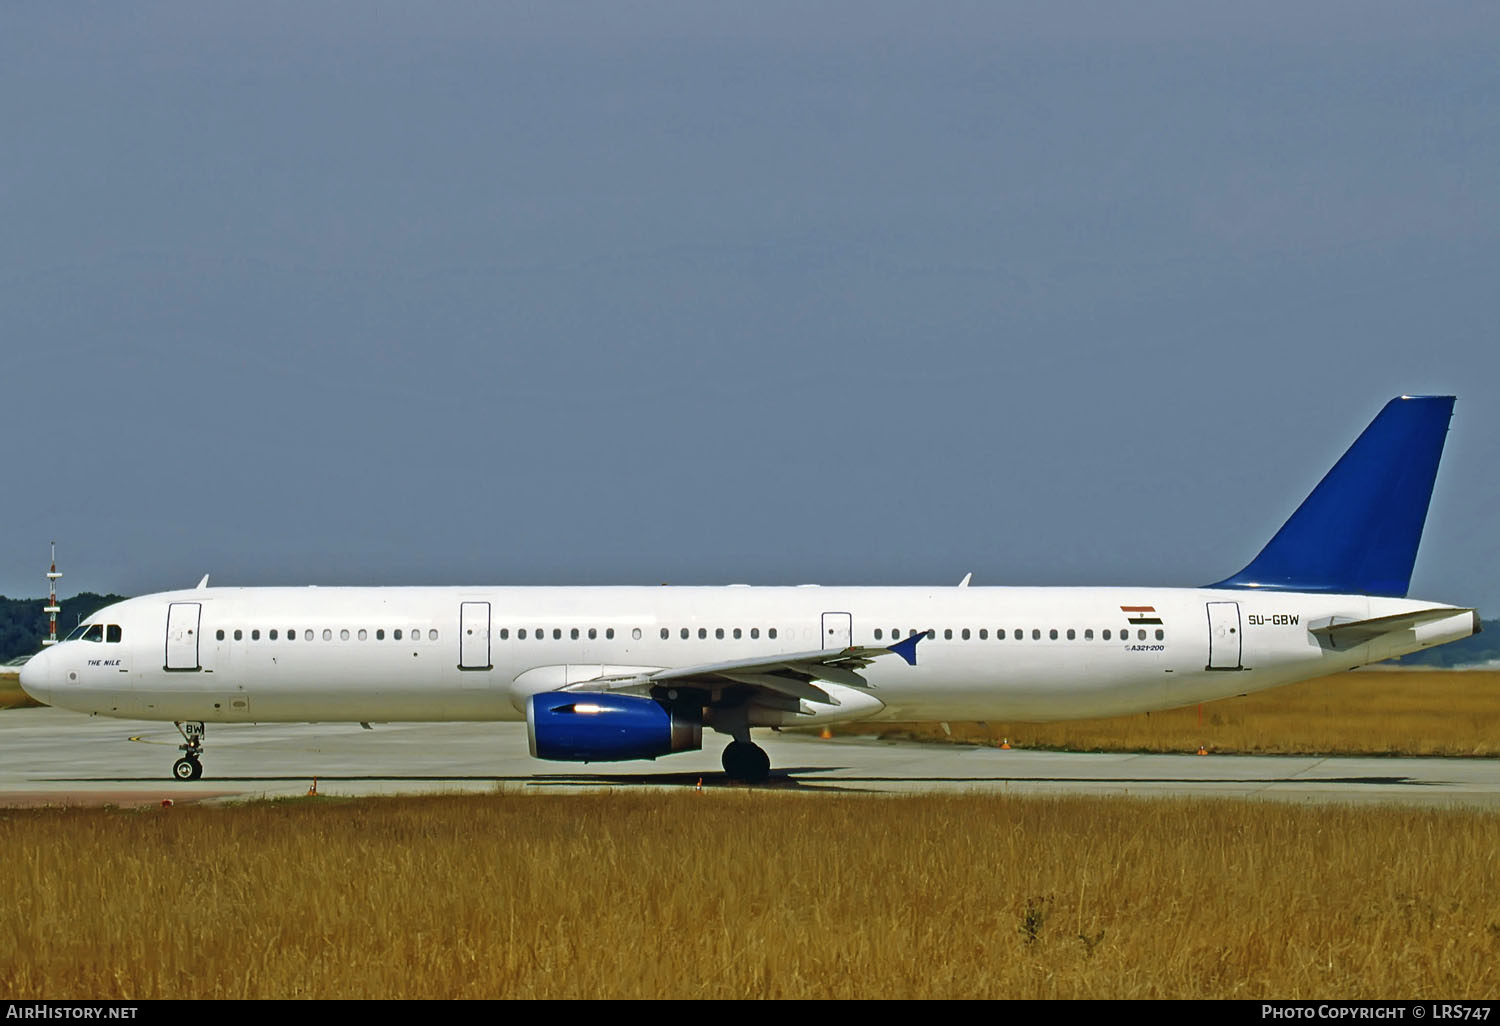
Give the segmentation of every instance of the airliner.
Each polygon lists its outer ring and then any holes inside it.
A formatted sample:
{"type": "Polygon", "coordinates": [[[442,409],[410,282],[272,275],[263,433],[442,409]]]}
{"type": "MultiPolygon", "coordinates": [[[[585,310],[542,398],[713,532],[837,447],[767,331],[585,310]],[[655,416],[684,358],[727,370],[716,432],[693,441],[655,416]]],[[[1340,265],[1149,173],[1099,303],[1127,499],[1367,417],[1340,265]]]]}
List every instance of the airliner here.
{"type": "Polygon", "coordinates": [[[704,728],[728,736],[721,763],[730,780],[764,782],[772,767],[751,730],[867,720],[1064,720],[1164,709],[1247,693],[1385,660],[1469,636],[1481,628],[1475,610],[1405,597],[1454,404],[1453,396],[1403,396],[1391,399],[1251,563],[1234,575],[1204,587],[969,587],[775,587],[209,587],[206,575],[196,588],[133,598],[104,608],[22,668],[21,686],[42,703],[101,716],[174,722],[184,741],[171,775],[183,781],[201,778],[206,723],[278,722],[525,721],[533,757],[582,763],[646,759],[702,749],[704,728]]]}

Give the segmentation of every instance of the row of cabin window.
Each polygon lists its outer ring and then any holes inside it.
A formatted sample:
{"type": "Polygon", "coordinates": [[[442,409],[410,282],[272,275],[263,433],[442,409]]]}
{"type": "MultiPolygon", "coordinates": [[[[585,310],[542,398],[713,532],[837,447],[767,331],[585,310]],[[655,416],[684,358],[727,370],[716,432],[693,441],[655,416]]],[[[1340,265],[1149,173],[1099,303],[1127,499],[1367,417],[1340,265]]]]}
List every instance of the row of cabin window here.
{"type": "MultiPolygon", "coordinates": [[[[1090,641],[1095,639],[1095,631],[1090,627],[1082,632],[1083,640],[1090,641]]],[[[971,640],[973,633],[968,627],[959,631],[961,640],[971,640]]],[[[989,640],[989,629],[981,628],[977,630],[978,640],[989,640]]],[[[1013,640],[1023,640],[1026,632],[1022,629],[1012,629],[1013,640]]],[[[1129,640],[1130,634],[1128,627],[1118,630],[1119,640],[1129,640]]],[[[1078,635],[1075,629],[1070,628],[1065,631],[1066,640],[1076,640],[1078,635]]],[[[1005,640],[1006,629],[1001,628],[994,631],[995,640],[1005,640]]],[[[1060,631],[1054,628],[1048,630],[1048,637],[1052,640],[1059,640],[1060,631]]],[[[1102,629],[1101,639],[1107,641],[1112,640],[1112,629],[1102,629]]],[[[951,628],[943,630],[944,640],[953,640],[955,631],[951,628]]],[[[1034,628],[1030,631],[1032,640],[1041,640],[1042,630],[1034,628]]],[[[1154,633],[1155,640],[1164,641],[1164,629],[1157,628],[1154,633]]],[[[1147,641],[1147,630],[1137,629],[1137,640],[1147,641]]],[[[891,629],[890,634],[892,641],[901,638],[900,629],[891,629]]],[[[883,640],[883,630],[877,627],[873,632],[876,640],[883,640]]],[[[935,638],[936,632],[930,629],[927,633],[929,639],[935,638]]],[[[907,636],[912,636],[919,632],[909,629],[907,636]]]]}
{"type": "MultiPolygon", "coordinates": [[[[516,633],[517,640],[526,640],[529,636],[539,641],[547,637],[546,628],[535,628],[528,633],[528,628],[517,628],[516,633]]],[[[746,636],[746,632],[741,628],[728,629],[720,627],[713,630],[714,637],[719,640],[725,639],[727,629],[734,640],[739,640],[746,636]]],[[[585,632],[576,627],[569,630],[569,639],[579,641],[585,632]]],[[[753,627],[748,630],[748,637],[753,640],[761,638],[761,628],[753,627]]],[[[586,633],[587,640],[596,640],[599,633],[597,628],[587,628],[586,633]]],[[[687,640],[692,636],[692,630],[683,626],[679,632],[680,639],[687,640]]],[[[510,628],[500,628],[498,633],[500,640],[510,640],[510,628]]],[[[659,631],[661,640],[668,640],[672,633],[671,628],[663,627],[659,631]]],[[[699,639],[706,639],[710,636],[707,628],[697,628],[696,635],[699,639]]],[[[563,632],[561,628],[553,628],[550,636],[555,640],[562,640],[563,632]]],[[[604,635],[605,640],[612,640],[615,636],[615,628],[605,628],[604,635]]],[[[778,635],[777,628],[767,628],[766,635],[769,639],[776,639],[778,635]]],[[[633,640],[640,640],[642,636],[641,628],[633,628],[631,634],[633,640]]]]}
{"type": "MultiPolygon", "coordinates": [[[[405,641],[416,642],[422,639],[422,631],[418,627],[406,632],[405,641]]],[[[284,634],[284,641],[297,641],[297,629],[287,629],[284,634]]],[[[365,629],[358,629],[355,635],[359,641],[369,640],[369,632],[365,629]]],[[[262,639],[261,629],[251,629],[249,633],[250,640],[257,641],[262,639]]],[[[351,640],[351,630],[342,628],[339,632],[339,639],[344,641],[351,640]]],[[[375,629],[374,634],[375,641],[386,640],[386,629],[375,629]]],[[[324,628],[321,632],[322,640],[333,641],[333,630],[324,628]]],[[[313,629],[304,629],[303,634],[304,641],[312,641],[316,637],[313,629]]],[[[274,641],[279,640],[279,631],[271,628],[267,633],[267,640],[274,641]]],[[[403,640],[403,629],[394,629],[391,633],[392,640],[399,641],[403,640]]],[[[245,632],[241,629],[234,629],[232,633],[233,640],[243,640],[245,632]]],[[[428,629],[428,640],[437,641],[440,633],[435,629],[428,629]]],[[[216,632],[216,639],[222,641],[226,639],[226,631],[219,628],[216,632]]]]}
{"type": "MultiPolygon", "coordinates": [[[[113,625],[104,626],[95,624],[73,633],[83,640],[119,642],[123,636],[120,627],[113,625]]],[[[410,642],[421,641],[421,629],[411,629],[404,639],[410,642]]],[[[546,638],[545,628],[535,628],[529,634],[537,640],[546,638]]],[[[746,634],[740,627],[729,629],[733,639],[740,640],[746,634]]],[[[968,627],[959,631],[961,640],[971,640],[974,634],[968,627]]],[[[260,629],[250,629],[250,641],[260,641],[263,634],[260,629]]],[[[679,630],[680,639],[687,640],[693,635],[691,629],[684,627],[679,630]]],[[[369,640],[369,631],[359,628],[355,634],[360,641],[369,640]]],[[[726,639],[726,628],[714,628],[715,640],[726,639]]],[[[748,635],[753,641],[760,638],[760,627],[749,628],[748,635]]],[[[296,641],[297,629],[287,629],[284,638],[288,641],[296,641]]],[[[669,640],[672,629],[664,627],[659,629],[661,640],[669,640]]],[[[516,632],[517,640],[528,639],[528,628],[519,628],[516,632]]],[[[324,641],[333,641],[333,630],[324,628],[321,633],[324,641]]],[[[989,640],[989,629],[977,629],[978,640],[989,640]]],[[[375,629],[375,641],[386,640],[386,629],[375,629]]],[[[695,631],[698,639],[708,639],[708,629],[700,627],[695,631]]],[[[581,628],[570,628],[570,640],[580,640],[581,628]]],[[[1083,640],[1094,640],[1095,632],[1091,628],[1083,630],[1083,640]]],[[[440,633],[435,629],[428,629],[428,640],[437,642],[440,633]]],[[[403,641],[402,628],[391,631],[392,640],[403,641]]],[[[562,640],[562,628],[552,628],[551,635],[554,640],[562,640]]],[[[598,639],[598,628],[587,628],[588,640],[598,639]]],[[[233,629],[233,640],[244,640],[244,629],[233,629]]],[[[350,629],[340,629],[339,640],[351,640],[350,629]]],[[[1047,632],[1050,640],[1059,640],[1060,632],[1055,627],[1047,632]]],[[[1067,640],[1077,640],[1077,630],[1070,628],[1065,631],[1067,640]]],[[[892,641],[902,638],[901,629],[891,629],[889,633],[892,641]]],[[[510,640],[510,628],[500,628],[500,640],[510,640]]],[[[315,630],[305,628],[303,635],[306,641],[314,640],[315,630]]],[[[1013,629],[1013,640],[1022,640],[1026,633],[1021,629],[1013,629]]],[[[267,631],[267,640],[279,640],[277,628],[267,631]]],[[[777,628],[767,628],[766,636],[774,641],[778,635],[777,628]]],[[[995,629],[995,640],[1005,640],[1006,629],[995,629]]],[[[1112,640],[1112,629],[1102,629],[1101,640],[1112,640]]],[[[605,628],[605,640],[614,640],[615,628],[605,628]]],[[[874,629],[874,640],[884,640],[884,629],[874,629]]],[[[954,640],[954,629],[944,629],[944,640],[954,640]]],[[[1129,629],[1119,629],[1119,640],[1129,640],[1129,629]]],[[[1137,640],[1147,641],[1147,630],[1137,629],[1137,640]]],[[[1164,641],[1164,630],[1159,628],[1154,631],[1155,640],[1164,641]]],[[[226,630],[218,629],[215,637],[221,641],[226,640],[226,630]]],[[[1032,640],[1041,640],[1041,630],[1031,629],[1032,640]]],[[[634,628],[631,636],[636,640],[641,639],[641,629],[634,628]]],[[[906,636],[911,638],[921,632],[908,628],[906,636]]],[[[926,632],[930,640],[936,637],[936,630],[926,632]]]]}

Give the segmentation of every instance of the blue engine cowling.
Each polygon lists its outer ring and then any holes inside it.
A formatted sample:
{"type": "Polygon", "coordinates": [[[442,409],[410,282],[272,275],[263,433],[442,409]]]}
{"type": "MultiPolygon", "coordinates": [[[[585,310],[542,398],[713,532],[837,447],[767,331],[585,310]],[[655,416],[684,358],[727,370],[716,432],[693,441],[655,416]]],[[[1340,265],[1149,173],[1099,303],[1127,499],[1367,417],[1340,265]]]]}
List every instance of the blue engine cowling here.
{"type": "Polygon", "coordinates": [[[700,750],[702,742],[702,725],[698,710],[679,709],[675,711],[648,697],[577,692],[552,692],[533,695],[527,705],[528,738],[532,757],[562,761],[615,761],[650,758],[681,751],[700,750]]]}

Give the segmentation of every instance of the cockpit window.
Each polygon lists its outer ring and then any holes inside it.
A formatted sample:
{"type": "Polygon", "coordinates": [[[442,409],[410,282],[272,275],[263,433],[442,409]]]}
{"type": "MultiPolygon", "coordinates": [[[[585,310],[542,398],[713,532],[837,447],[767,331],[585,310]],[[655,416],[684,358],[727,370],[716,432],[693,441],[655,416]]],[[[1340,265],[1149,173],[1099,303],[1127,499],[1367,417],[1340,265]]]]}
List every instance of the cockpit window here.
{"type": "Polygon", "coordinates": [[[83,635],[92,625],[80,624],[62,640],[69,641],[80,639],[83,635]]]}
{"type": "Polygon", "coordinates": [[[104,640],[104,625],[100,624],[88,625],[82,636],[82,641],[101,642],[104,640]]]}
{"type": "Polygon", "coordinates": [[[106,641],[110,643],[118,643],[122,641],[122,630],[120,626],[116,625],[108,625],[106,629],[106,641]]]}

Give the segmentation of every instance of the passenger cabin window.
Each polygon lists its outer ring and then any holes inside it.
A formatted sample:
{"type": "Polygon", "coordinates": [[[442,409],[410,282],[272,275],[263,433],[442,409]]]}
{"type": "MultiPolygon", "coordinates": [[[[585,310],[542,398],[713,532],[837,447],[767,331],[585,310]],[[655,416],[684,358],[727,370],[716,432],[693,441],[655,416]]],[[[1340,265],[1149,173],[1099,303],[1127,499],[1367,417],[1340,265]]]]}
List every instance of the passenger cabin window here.
{"type": "Polygon", "coordinates": [[[304,641],[312,641],[314,638],[314,633],[312,629],[305,629],[304,632],[304,641]]]}
{"type": "Polygon", "coordinates": [[[1084,634],[1084,640],[1094,640],[1094,633],[1093,629],[1085,629],[1084,634]]]}
{"type": "Polygon", "coordinates": [[[632,628],[632,640],[640,640],[642,636],[642,632],[640,628],[632,628]]]}
{"type": "Polygon", "coordinates": [[[597,637],[597,629],[593,628],[588,628],[588,638],[591,640],[595,640],[597,637]]]}
{"type": "Polygon", "coordinates": [[[760,635],[760,631],[758,627],[753,627],[750,631],[750,637],[753,639],[758,639],[760,635]]]}
{"type": "Polygon", "coordinates": [[[340,640],[345,641],[350,640],[350,633],[348,629],[340,629],[340,640]]]}
{"type": "Polygon", "coordinates": [[[1159,628],[1155,632],[1155,639],[1159,641],[1164,640],[1164,630],[1159,628]]]}
{"type": "Polygon", "coordinates": [[[218,629],[216,632],[216,640],[221,641],[225,639],[225,633],[223,629],[218,629]]]}
{"type": "MultiPolygon", "coordinates": [[[[393,640],[398,641],[402,640],[402,635],[403,633],[401,629],[393,629],[392,636],[393,640]]],[[[519,637],[524,638],[525,636],[524,629],[519,632],[519,637]]]]}
{"type": "Polygon", "coordinates": [[[660,628],[660,638],[663,640],[667,640],[670,635],[670,631],[667,627],[660,628]]]}
{"type": "Polygon", "coordinates": [[[613,628],[606,628],[606,640],[613,640],[615,632],[613,628]]]}
{"type": "Polygon", "coordinates": [[[690,629],[685,627],[680,629],[680,639],[687,640],[690,636],[690,629]]]}
{"type": "Polygon", "coordinates": [[[242,629],[235,629],[233,633],[233,639],[238,641],[243,639],[243,634],[242,629]]]}
{"type": "Polygon", "coordinates": [[[260,629],[253,629],[251,633],[251,640],[257,641],[260,640],[260,629]]]}
{"type": "Polygon", "coordinates": [[[1067,640],[1075,640],[1076,636],[1075,629],[1069,628],[1066,633],[1067,640]]]}
{"type": "Polygon", "coordinates": [[[877,640],[881,640],[883,636],[882,633],[882,629],[876,628],[874,631],[874,638],[877,640]]]}
{"type": "Polygon", "coordinates": [[[768,639],[777,639],[777,629],[773,627],[768,629],[768,639]]]}

